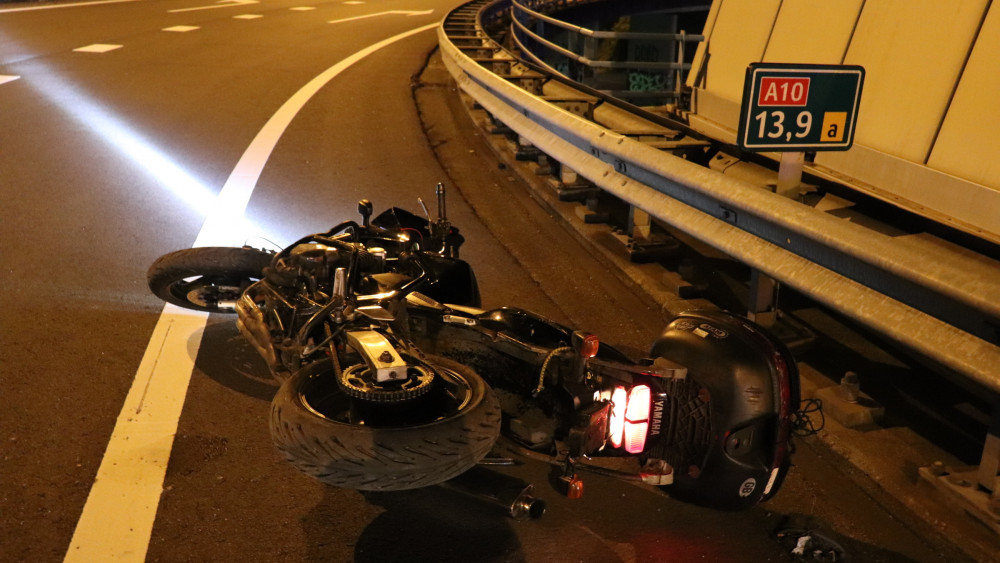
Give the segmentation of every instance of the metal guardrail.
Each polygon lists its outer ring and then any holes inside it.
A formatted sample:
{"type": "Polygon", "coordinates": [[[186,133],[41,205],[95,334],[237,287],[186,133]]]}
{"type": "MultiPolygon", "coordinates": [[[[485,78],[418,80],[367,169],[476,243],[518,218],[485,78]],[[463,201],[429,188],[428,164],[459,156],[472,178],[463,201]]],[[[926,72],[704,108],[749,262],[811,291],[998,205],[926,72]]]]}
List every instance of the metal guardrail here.
{"type": "Polygon", "coordinates": [[[596,31],[562,21],[533,10],[516,1],[511,0],[511,35],[523,54],[551,72],[560,74],[579,82],[585,82],[594,75],[594,69],[619,69],[629,71],[646,71],[650,77],[663,77],[663,71],[673,71],[673,89],[632,89],[624,90],[614,90],[615,95],[626,97],[635,96],[653,96],[679,100],[686,72],[691,68],[691,63],[685,63],[685,45],[689,42],[701,42],[704,36],[682,32],[676,33],[663,33],[596,31]],[[597,59],[599,40],[642,40],[660,43],[673,43],[675,60],[671,62],[626,60],[620,61],[597,59]],[[526,37],[547,50],[569,61],[569,76],[546,63],[544,57],[535,53],[528,47],[526,37]],[[545,38],[544,23],[567,31],[565,48],[545,38]],[[528,27],[533,24],[540,30],[537,34],[528,27]]]}
{"type": "Polygon", "coordinates": [[[509,8],[509,0],[470,3],[452,13],[438,30],[442,59],[459,86],[489,113],[554,160],[578,173],[601,189],[708,244],[821,303],[852,318],[985,389],[1000,394],[1000,349],[995,342],[1000,310],[1000,279],[997,263],[958,253],[942,254],[942,260],[935,260],[930,246],[876,235],[866,228],[648,146],[561,109],[492,72],[492,60],[512,66],[512,56],[485,34],[481,24],[509,8]],[[472,9],[478,24],[474,33],[453,31],[472,9]]]}

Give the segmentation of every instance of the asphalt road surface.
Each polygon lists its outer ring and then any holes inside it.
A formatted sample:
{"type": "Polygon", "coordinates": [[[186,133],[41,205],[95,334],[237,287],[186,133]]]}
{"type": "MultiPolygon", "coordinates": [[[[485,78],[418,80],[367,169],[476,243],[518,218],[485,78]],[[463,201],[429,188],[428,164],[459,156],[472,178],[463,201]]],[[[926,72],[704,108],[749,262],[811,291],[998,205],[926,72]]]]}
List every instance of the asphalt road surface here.
{"type": "Polygon", "coordinates": [[[129,0],[70,4],[0,3],[0,480],[0,561],[116,560],[125,561],[784,561],[793,559],[772,533],[783,519],[796,513],[812,517],[860,561],[956,561],[957,555],[926,530],[896,519],[874,488],[862,486],[821,444],[803,441],[791,477],[774,502],[745,513],[722,513],[682,505],[657,490],[589,475],[583,500],[562,499],[548,484],[549,467],[530,459],[508,471],[533,482],[549,509],[540,521],[514,522],[485,505],[435,488],[404,493],[368,494],[326,487],[283,463],[270,445],[265,419],[275,386],[228,316],[176,320],[145,287],[146,268],[159,254],[193,245],[266,239],[280,244],[355,217],[358,198],[417,209],[416,197],[430,201],[439,180],[451,186],[450,215],[468,239],[463,255],[476,266],[486,306],[517,304],[594,332],[630,350],[642,351],[662,325],[658,308],[610,273],[496,163],[457,107],[456,95],[439,67],[422,72],[437,40],[432,27],[458,2],[439,0],[312,1],[308,0],[129,0]],[[129,435],[128,423],[159,404],[160,377],[170,378],[180,419],[129,435]],[[162,347],[163,318],[184,335],[176,350],[162,347]],[[111,457],[110,443],[143,443],[131,456],[111,457]],[[138,503],[129,496],[139,481],[150,482],[154,495],[138,503]],[[89,495],[103,487],[111,496],[85,510],[89,495]],[[130,413],[130,389],[144,400],[130,413]]]}

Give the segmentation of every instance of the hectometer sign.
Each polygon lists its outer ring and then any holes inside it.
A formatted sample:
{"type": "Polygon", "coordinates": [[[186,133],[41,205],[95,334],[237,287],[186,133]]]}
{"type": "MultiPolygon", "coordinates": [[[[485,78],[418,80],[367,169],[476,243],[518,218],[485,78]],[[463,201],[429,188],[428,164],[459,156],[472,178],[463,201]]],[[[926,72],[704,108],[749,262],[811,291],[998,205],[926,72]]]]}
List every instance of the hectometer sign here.
{"type": "Polygon", "coordinates": [[[741,148],[752,151],[803,151],[848,150],[852,144],[865,71],[863,67],[851,65],[818,65],[753,63],[747,68],[738,134],[738,143],[741,148]]]}

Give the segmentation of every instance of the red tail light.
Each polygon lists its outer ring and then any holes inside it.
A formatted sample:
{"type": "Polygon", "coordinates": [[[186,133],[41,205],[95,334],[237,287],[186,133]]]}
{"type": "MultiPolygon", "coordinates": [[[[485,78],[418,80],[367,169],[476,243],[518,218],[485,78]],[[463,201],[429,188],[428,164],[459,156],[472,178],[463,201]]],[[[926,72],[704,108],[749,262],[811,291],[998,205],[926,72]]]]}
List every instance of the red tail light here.
{"type": "Polygon", "coordinates": [[[613,447],[617,448],[622,446],[625,419],[626,405],[626,399],[627,395],[624,387],[619,386],[615,388],[611,398],[613,404],[609,424],[609,438],[613,447]]]}
{"type": "Polygon", "coordinates": [[[624,445],[625,449],[628,453],[637,454],[643,451],[648,430],[648,422],[642,422],[636,423],[627,421],[625,425],[624,440],[624,445]]]}
{"type": "Polygon", "coordinates": [[[643,452],[649,425],[648,421],[650,410],[651,391],[647,385],[638,385],[629,392],[628,402],[625,415],[624,441],[626,451],[634,454],[643,452]]]}
{"type": "Polygon", "coordinates": [[[645,385],[640,385],[633,388],[629,394],[627,408],[625,413],[625,417],[628,421],[639,422],[648,420],[650,411],[651,396],[651,392],[649,387],[645,385]]]}
{"type": "Polygon", "coordinates": [[[651,399],[651,389],[645,385],[638,385],[627,392],[623,387],[616,387],[612,395],[612,401],[613,405],[609,425],[609,439],[613,447],[618,448],[623,446],[627,452],[635,454],[643,451],[649,426],[649,419],[651,399]]]}

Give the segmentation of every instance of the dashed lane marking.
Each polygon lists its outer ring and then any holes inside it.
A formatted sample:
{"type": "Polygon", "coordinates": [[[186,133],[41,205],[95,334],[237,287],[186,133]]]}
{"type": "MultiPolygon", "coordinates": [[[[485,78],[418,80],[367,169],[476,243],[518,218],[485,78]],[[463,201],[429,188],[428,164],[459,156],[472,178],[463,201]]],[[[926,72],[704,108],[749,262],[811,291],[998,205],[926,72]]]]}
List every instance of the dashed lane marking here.
{"type": "Polygon", "coordinates": [[[106,53],[123,47],[123,45],[97,43],[73,49],[74,52],[97,53],[106,53]]]}
{"type": "Polygon", "coordinates": [[[249,20],[258,19],[263,17],[263,15],[257,14],[241,14],[243,15],[238,15],[233,17],[233,19],[249,20]]]}
{"type": "Polygon", "coordinates": [[[179,25],[177,26],[168,27],[162,29],[162,31],[171,32],[176,32],[180,33],[193,31],[201,28],[197,26],[179,25]]]}
{"type": "Polygon", "coordinates": [[[20,78],[20,76],[16,75],[0,75],[0,84],[4,84],[10,82],[11,82],[20,78]]]}
{"type": "MultiPolygon", "coordinates": [[[[166,304],[156,325],[118,419],[65,557],[65,562],[143,562],[146,557],[172,446],[208,314],[188,311],[166,304]]],[[[324,86],[354,64],[381,49],[410,36],[436,28],[439,21],[404,32],[369,46],[342,60],[311,80],[283,104],[258,133],[244,153],[221,190],[193,246],[233,245],[233,233],[224,227],[231,224],[233,215],[242,216],[261,173],[280,137],[303,106],[324,86]]]]}
{"type": "Polygon", "coordinates": [[[289,9],[292,11],[309,11],[314,10],[317,8],[313,6],[300,6],[298,7],[293,7],[289,9]]]}

